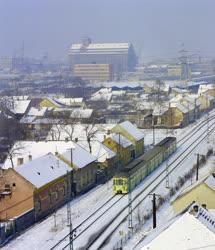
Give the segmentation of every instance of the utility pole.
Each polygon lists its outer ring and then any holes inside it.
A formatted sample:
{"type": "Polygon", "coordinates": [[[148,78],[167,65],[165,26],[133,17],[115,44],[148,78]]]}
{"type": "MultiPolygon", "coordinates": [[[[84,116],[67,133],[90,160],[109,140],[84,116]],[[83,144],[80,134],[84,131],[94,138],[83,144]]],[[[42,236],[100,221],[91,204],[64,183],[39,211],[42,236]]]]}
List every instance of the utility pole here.
{"type": "Polygon", "coordinates": [[[197,154],[197,158],[196,171],[196,181],[198,181],[199,177],[199,156],[201,155],[197,154]]]}
{"type": "Polygon", "coordinates": [[[207,112],[207,142],[209,145],[209,112],[207,112]]]}
{"type": "Polygon", "coordinates": [[[152,195],[152,204],[153,218],[153,229],[155,229],[157,225],[156,210],[156,196],[161,196],[159,195],[158,195],[154,193],[153,194],[149,194],[151,197],[152,195]]]}
{"type": "Polygon", "coordinates": [[[196,181],[200,180],[199,179],[199,174],[200,160],[200,156],[204,157],[202,156],[205,156],[198,153],[195,155],[197,155],[197,159],[196,168],[196,181]]]}
{"type": "Polygon", "coordinates": [[[71,188],[71,176],[68,170],[67,172],[67,224],[69,227],[69,249],[72,250],[73,250],[73,234],[72,229],[71,212],[70,200],[71,188]]]}
{"type": "Polygon", "coordinates": [[[168,163],[168,159],[166,162],[166,188],[169,188],[169,171],[168,166],[169,168],[168,163]]]}
{"type": "Polygon", "coordinates": [[[155,135],[154,122],[154,118],[153,120],[152,128],[153,136],[153,147],[155,144],[155,135]]]}
{"type": "Polygon", "coordinates": [[[132,233],[133,231],[133,223],[132,208],[132,202],[131,187],[131,180],[129,175],[129,187],[128,200],[129,212],[128,216],[129,222],[128,220],[128,225],[129,231],[130,229],[132,233]]]}
{"type": "Polygon", "coordinates": [[[71,177],[69,171],[67,171],[67,222],[68,226],[70,225],[71,215],[70,199],[71,189],[71,179],[70,179],[71,177]]]}
{"type": "Polygon", "coordinates": [[[118,159],[118,170],[119,170],[121,166],[120,167],[121,163],[120,165],[121,157],[121,151],[120,153],[121,149],[120,151],[121,144],[120,146],[121,142],[121,140],[120,133],[118,133],[119,138],[118,143],[117,149],[118,159]]]}
{"type": "Polygon", "coordinates": [[[72,197],[74,195],[75,191],[74,189],[73,191],[74,187],[74,175],[73,160],[73,149],[71,146],[71,153],[70,158],[72,171],[71,174],[71,190],[70,190],[72,197]]]}

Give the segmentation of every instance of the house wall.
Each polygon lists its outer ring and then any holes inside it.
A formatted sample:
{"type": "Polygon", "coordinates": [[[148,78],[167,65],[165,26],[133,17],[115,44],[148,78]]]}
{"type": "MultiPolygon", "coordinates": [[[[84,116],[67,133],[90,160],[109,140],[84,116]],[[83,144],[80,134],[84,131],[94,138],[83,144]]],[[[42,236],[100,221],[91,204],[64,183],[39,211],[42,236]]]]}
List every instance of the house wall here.
{"type": "Polygon", "coordinates": [[[124,148],[118,145],[115,141],[110,138],[108,138],[103,141],[103,144],[109,148],[117,154],[116,159],[117,157],[117,162],[119,162],[121,167],[122,166],[127,165],[131,160],[131,152],[133,147],[132,145],[127,147],[128,148],[124,148]]]}
{"type": "MultiPolygon", "coordinates": [[[[53,211],[61,205],[65,203],[67,200],[71,198],[71,187],[67,185],[69,182],[67,178],[71,178],[71,175],[67,176],[68,175],[61,177],[54,181],[40,188],[35,190],[34,195],[35,218],[37,220],[45,216],[53,211]]],[[[70,179],[70,183],[71,183],[71,179],[70,179]]]]}
{"type": "Polygon", "coordinates": [[[135,147],[135,151],[136,157],[141,155],[142,153],[143,155],[144,149],[144,138],[142,138],[142,139],[138,141],[129,133],[122,127],[121,128],[120,124],[118,124],[114,127],[113,127],[111,131],[115,133],[119,133],[132,142],[135,147]]]}
{"type": "Polygon", "coordinates": [[[94,185],[95,185],[96,181],[96,177],[97,165],[95,162],[93,162],[82,168],[79,168],[74,170],[74,181],[76,184],[76,193],[80,193],[85,191],[87,190],[94,185]]]}
{"type": "Polygon", "coordinates": [[[11,195],[7,195],[5,196],[1,195],[0,198],[0,221],[2,221],[7,220],[24,213],[29,210],[33,209],[33,194],[34,186],[27,181],[21,176],[12,169],[7,169],[9,170],[4,170],[2,175],[0,178],[0,193],[4,190],[5,186],[5,184],[9,184],[11,188],[11,195]]]}
{"type": "Polygon", "coordinates": [[[183,195],[183,196],[178,198],[174,201],[172,203],[173,208],[176,213],[178,213],[180,212],[191,203],[194,201],[200,204],[206,204],[208,209],[215,209],[215,191],[214,191],[206,185],[207,184],[202,183],[188,192],[183,195]]]}

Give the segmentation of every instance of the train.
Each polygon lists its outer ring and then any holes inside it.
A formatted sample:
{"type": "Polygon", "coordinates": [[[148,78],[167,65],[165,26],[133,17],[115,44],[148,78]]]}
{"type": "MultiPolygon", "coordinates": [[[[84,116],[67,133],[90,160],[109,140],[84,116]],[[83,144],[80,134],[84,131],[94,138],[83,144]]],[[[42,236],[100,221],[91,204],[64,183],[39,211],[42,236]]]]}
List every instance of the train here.
{"type": "Polygon", "coordinates": [[[167,137],[155,145],[152,149],[149,150],[141,156],[135,159],[129,164],[123,168],[120,172],[113,177],[113,189],[116,194],[126,194],[131,191],[151,173],[163,162],[171,155],[176,151],[177,147],[177,142],[175,137],[167,137]]]}

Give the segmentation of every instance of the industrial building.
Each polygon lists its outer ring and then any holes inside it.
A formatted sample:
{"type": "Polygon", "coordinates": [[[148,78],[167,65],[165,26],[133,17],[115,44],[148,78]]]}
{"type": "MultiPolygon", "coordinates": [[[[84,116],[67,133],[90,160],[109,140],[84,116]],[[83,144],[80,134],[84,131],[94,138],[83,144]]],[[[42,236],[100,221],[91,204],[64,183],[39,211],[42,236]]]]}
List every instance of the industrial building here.
{"type": "Polygon", "coordinates": [[[125,73],[134,71],[135,67],[137,63],[137,59],[132,43],[92,43],[90,38],[86,38],[82,40],[82,43],[76,44],[72,44],[69,50],[69,55],[72,69],[74,69],[74,65],[79,64],[112,64],[115,78],[120,78],[125,73]]]}
{"type": "Polygon", "coordinates": [[[114,78],[113,66],[110,64],[75,64],[73,68],[73,72],[75,76],[78,76],[85,80],[92,82],[105,81],[112,81],[114,78]]]}

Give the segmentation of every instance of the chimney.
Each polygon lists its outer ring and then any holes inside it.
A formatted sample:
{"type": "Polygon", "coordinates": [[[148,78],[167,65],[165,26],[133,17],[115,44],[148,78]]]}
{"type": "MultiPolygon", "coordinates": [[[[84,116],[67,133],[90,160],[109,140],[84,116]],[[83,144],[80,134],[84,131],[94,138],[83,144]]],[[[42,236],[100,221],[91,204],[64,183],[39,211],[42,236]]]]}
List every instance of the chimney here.
{"type": "Polygon", "coordinates": [[[18,166],[23,164],[24,160],[23,158],[18,158],[17,160],[17,164],[18,166]]]}
{"type": "Polygon", "coordinates": [[[206,204],[202,204],[202,207],[205,209],[207,209],[207,205],[206,204]]]}
{"type": "Polygon", "coordinates": [[[75,142],[77,143],[78,142],[78,138],[75,138],[75,142]]]}
{"type": "Polygon", "coordinates": [[[32,155],[30,153],[28,157],[29,159],[30,162],[32,159],[32,155]]]}

